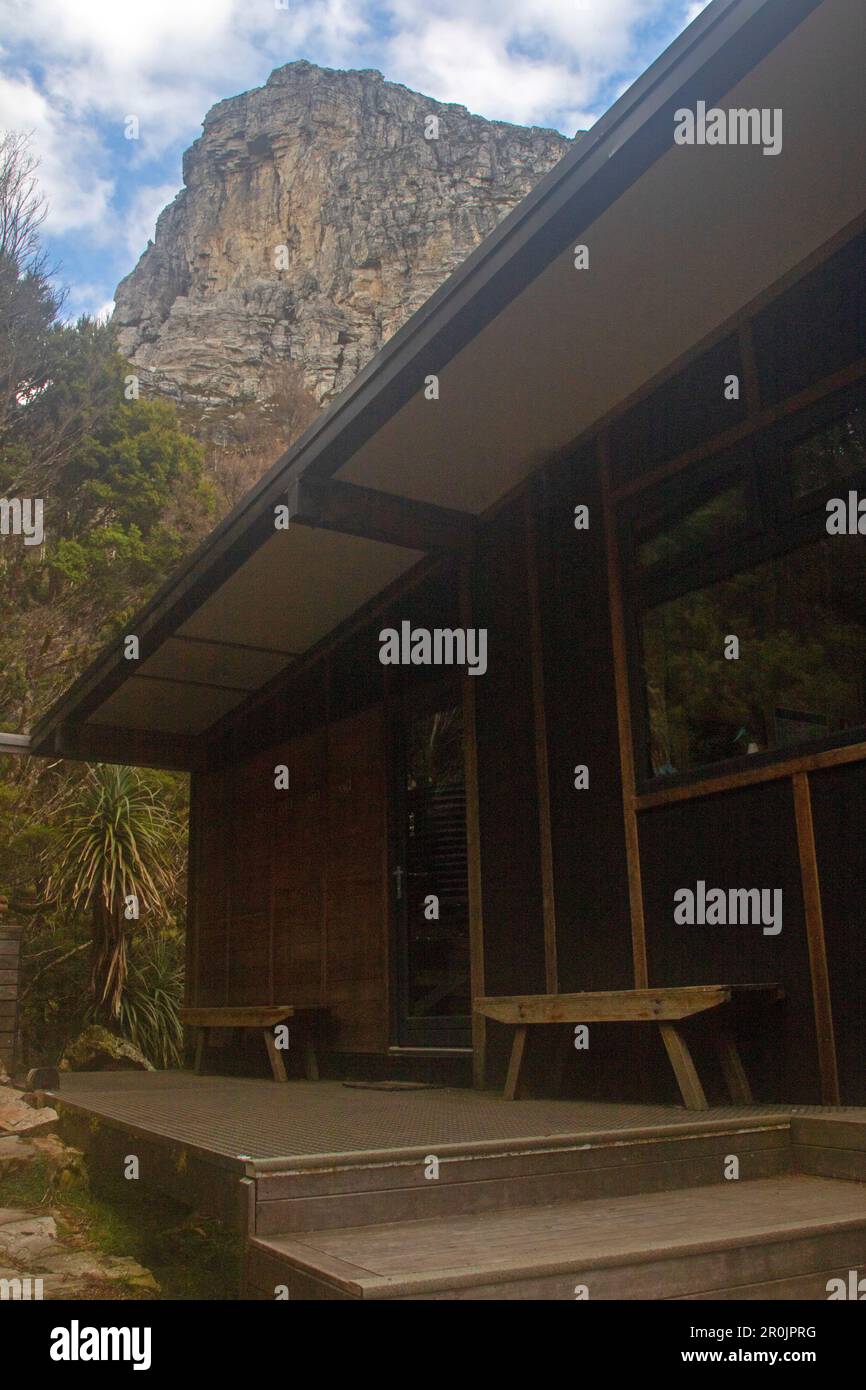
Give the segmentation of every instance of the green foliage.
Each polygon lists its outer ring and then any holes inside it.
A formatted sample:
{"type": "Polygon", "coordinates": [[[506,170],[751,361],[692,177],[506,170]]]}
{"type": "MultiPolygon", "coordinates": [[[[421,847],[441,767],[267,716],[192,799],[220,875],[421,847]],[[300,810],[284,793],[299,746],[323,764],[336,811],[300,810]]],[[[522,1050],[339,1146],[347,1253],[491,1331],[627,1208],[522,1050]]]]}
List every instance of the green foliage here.
{"type": "Polygon", "coordinates": [[[183,1028],[179,1019],[179,1009],[183,999],[184,965],[182,934],[173,930],[159,933],[143,933],[133,939],[130,946],[127,976],[120,1001],[119,1024],[123,1035],[136,1045],[153,1065],[161,1070],[182,1064],[183,1028]]]}
{"type": "Polygon", "coordinates": [[[193,1215],[188,1208],[156,1190],[152,1184],[128,1181],[110,1174],[105,1164],[89,1159],[85,1178],[58,1186],[55,1171],[45,1160],[35,1160],[3,1180],[3,1204],[35,1209],[51,1204],[61,1238],[68,1236],[107,1256],[132,1257],[153,1274],[159,1286],[158,1294],[129,1285],[120,1285],[124,1298],[156,1298],[175,1300],[236,1300],[240,1284],[242,1245],[239,1237],[220,1228],[212,1219],[193,1215]]]}
{"type": "Polygon", "coordinates": [[[172,853],[182,831],[147,776],[135,769],[99,763],[86,769],[82,777],[67,783],[55,807],[61,827],[61,849],[47,887],[49,899],[90,913],[94,947],[91,983],[96,1012],[118,1019],[126,980],[128,939],[137,919],[128,917],[132,901],[153,925],[166,917],[173,884],[171,869],[172,853]]]}

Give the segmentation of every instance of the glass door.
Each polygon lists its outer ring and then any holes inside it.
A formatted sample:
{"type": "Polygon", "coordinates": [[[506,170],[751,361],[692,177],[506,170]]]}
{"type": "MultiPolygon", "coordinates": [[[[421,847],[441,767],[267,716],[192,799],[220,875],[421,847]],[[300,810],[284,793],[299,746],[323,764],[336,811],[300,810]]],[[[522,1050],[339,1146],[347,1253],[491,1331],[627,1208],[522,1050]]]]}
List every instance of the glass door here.
{"type": "Polygon", "coordinates": [[[392,879],[397,935],[397,1041],[404,1046],[470,1046],[470,996],[465,785],[464,781],[462,704],[459,679],[413,689],[408,680],[404,687],[398,733],[396,807],[392,879]]]}

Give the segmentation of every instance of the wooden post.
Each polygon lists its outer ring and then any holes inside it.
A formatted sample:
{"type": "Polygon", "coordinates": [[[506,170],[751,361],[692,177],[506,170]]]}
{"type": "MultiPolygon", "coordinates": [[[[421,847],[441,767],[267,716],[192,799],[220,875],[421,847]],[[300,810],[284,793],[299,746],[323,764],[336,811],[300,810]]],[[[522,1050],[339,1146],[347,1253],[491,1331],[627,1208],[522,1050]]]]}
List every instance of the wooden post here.
{"type": "Polygon", "coordinates": [[[673,1022],[662,1022],[658,1026],[686,1108],[692,1110],[708,1110],[708,1105],[704,1090],[696,1069],[689,1046],[683,1033],[673,1022]]]}
{"type": "Polygon", "coordinates": [[[551,826],[550,797],[543,658],[543,641],[538,564],[537,530],[534,512],[532,487],[524,492],[524,516],[530,624],[532,687],[534,722],[534,737],[541,871],[545,977],[545,988],[550,993],[558,993],[558,974],[554,875],[551,826]]]}
{"type": "MultiPolygon", "coordinates": [[[[484,978],[484,954],[478,768],[476,733],[475,678],[464,672],[462,684],[463,729],[467,848],[471,1001],[485,993],[484,978]]],[[[476,1088],[483,1089],[486,1079],[486,1019],[472,1009],[473,1082],[476,1088]]],[[[472,573],[473,551],[461,561],[459,579],[460,624],[467,628],[472,626],[472,573]]]]}
{"type": "Polygon", "coordinates": [[[603,505],[617,714],[632,941],[634,987],[638,989],[649,987],[636,798],[636,789],[622,592],[614,513],[611,501],[607,430],[603,430],[599,437],[603,505]]]}
{"type": "Polygon", "coordinates": [[[15,1056],[17,1029],[20,946],[22,927],[0,923],[0,1064],[11,1070],[15,1056]]]}
{"type": "Polygon", "coordinates": [[[527,1024],[519,1024],[515,1028],[504,1091],[504,1099],[512,1101],[519,1097],[521,1077],[521,1070],[527,1048],[528,1028],[527,1024]]]}
{"type": "Polygon", "coordinates": [[[827,1105],[840,1104],[838,1075],[819,876],[816,855],[809,778],[806,772],[797,772],[792,779],[792,783],[803,896],[806,932],[809,958],[820,1073],[822,1102],[827,1105]]]}

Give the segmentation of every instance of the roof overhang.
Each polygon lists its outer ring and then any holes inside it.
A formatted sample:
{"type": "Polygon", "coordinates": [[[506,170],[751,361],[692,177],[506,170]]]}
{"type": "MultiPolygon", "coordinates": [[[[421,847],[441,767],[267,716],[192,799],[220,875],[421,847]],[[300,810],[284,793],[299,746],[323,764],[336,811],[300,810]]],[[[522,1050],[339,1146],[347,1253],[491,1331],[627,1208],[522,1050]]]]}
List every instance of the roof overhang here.
{"type": "Polygon", "coordinates": [[[102,654],[32,731],[34,751],[195,767],[207,732],[430,554],[461,553],[479,516],[545,462],[864,212],[862,19],[849,0],[715,0],[388,343],[353,383],[274,466],[128,628],[140,641],[140,661],[126,661],[119,641],[102,654]],[[783,109],[783,153],[766,157],[758,147],[674,146],[674,110],[701,100],[717,105],[783,109]],[[580,241],[590,249],[590,272],[575,270],[572,247],[580,241]],[[292,519],[287,530],[274,530],[275,508],[288,503],[292,519]],[[423,382],[433,373],[439,377],[439,400],[426,399],[423,382]]]}

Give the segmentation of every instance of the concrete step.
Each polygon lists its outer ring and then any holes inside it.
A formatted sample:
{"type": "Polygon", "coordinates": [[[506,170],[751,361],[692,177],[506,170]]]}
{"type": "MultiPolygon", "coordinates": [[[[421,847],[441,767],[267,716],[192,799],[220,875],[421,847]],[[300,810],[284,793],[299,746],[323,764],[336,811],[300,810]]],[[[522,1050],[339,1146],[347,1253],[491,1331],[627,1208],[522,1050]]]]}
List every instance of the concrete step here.
{"type": "Polygon", "coordinates": [[[399,1156],[336,1157],[284,1171],[257,1173],[255,1233],[262,1236],[486,1212],[522,1206],[663,1191],[707,1185],[723,1180],[731,1157],[738,1159],[740,1181],[779,1176],[792,1170],[789,1121],[756,1119],[732,1121],[697,1121],[687,1129],[583,1136],[498,1145],[485,1144],[425,1150],[399,1156]],[[438,1159],[438,1177],[430,1177],[432,1159],[438,1159]]]}
{"type": "Polygon", "coordinates": [[[247,1250],[246,1297],[272,1300],[285,1290],[294,1299],[573,1300],[582,1296],[594,1299],[825,1299],[827,1279],[866,1269],[866,1187],[857,1183],[796,1174],[670,1191],[527,1206],[506,1210],[252,1238],[247,1250]]]}

